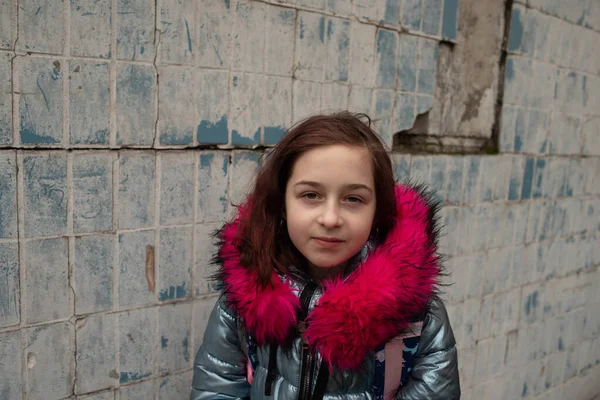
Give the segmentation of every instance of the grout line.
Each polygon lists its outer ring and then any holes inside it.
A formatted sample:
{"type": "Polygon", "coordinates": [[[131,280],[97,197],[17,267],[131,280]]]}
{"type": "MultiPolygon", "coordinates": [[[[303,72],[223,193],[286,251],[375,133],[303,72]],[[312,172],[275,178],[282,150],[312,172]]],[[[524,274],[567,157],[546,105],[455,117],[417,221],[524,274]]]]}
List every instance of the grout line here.
{"type": "Polygon", "coordinates": [[[20,101],[20,82],[18,70],[18,65],[16,53],[13,53],[13,57],[11,59],[11,64],[12,106],[12,143],[10,147],[20,147],[20,125],[19,121],[20,113],[19,107],[20,101]]]}
{"type": "Polygon", "coordinates": [[[18,216],[17,220],[18,224],[17,234],[18,240],[19,281],[20,297],[19,301],[20,315],[18,329],[22,333],[20,339],[21,339],[22,379],[23,385],[22,398],[25,400],[28,398],[28,388],[29,376],[27,355],[26,351],[28,343],[25,329],[26,325],[27,310],[24,302],[27,298],[26,273],[27,266],[25,261],[26,251],[22,238],[24,237],[24,194],[23,161],[23,155],[22,151],[16,151],[17,181],[17,210],[18,216]]]}
{"type": "MultiPolygon", "coordinates": [[[[192,236],[191,252],[191,268],[190,273],[191,282],[189,295],[192,299],[190,325],[188,345],[190,346],[188,350],[189,354],[194,354],[196,345],[195,340],[195,328],[196,312],[195,314],[196,302],[194,301],[197,291],[198,293],[197,284],[197,227],[196,222],[198,218],[199,184],[200,152],[194,152],[194,169],[193,220],[191,236],[192,236]]],[[[194,356],[189,356],[189,366],[193,368],[194,356]]]]}
{"type": "Polygon", "coordinates": [[[112,0],[111,7],[111,40],[110,51],[109,74],[109,94],[110,98],[109,103],[109,124],[110,126],[109,147],[117,147],[117,98],[116,94],[117,82],[117,61],[118,45],[117,41],[118,31],[118,0],[112,0]]]}
{"type": "MultiPolygon", "coordinates": [[[[121,153],[118,152],[113,162],[113,228],[115,231],[113,238],[113,291],[112,296],[113,302],[112,309],[116,311],[120,310],[120,303],[119,292],[120,286],[119,282],[120,276],[119,249],[119,238],[120,234],[119,227],[119,219],[118,219],[120,208],[119,194],[120,174],[120,160],[121,153]]],[[[116,372],[120,372],[118,368],[116,372]]]]}

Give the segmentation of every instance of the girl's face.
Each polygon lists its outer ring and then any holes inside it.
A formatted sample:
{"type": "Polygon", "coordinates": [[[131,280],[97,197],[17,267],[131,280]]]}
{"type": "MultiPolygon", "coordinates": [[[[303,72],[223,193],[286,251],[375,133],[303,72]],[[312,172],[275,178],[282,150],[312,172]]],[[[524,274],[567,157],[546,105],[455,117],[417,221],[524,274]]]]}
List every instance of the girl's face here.
{"type": "Polygon", "coordinates": [[[309,262],[309,267],[330,268],[340,266],[353,256],[364,246],[370,235],[375,214],[376,200],[372,159],[367,148],[334,145],[317,148],[303,153],[295,162],[285,190],[285,216],[288,232],[292,242],[298,250],[309,262]]]}

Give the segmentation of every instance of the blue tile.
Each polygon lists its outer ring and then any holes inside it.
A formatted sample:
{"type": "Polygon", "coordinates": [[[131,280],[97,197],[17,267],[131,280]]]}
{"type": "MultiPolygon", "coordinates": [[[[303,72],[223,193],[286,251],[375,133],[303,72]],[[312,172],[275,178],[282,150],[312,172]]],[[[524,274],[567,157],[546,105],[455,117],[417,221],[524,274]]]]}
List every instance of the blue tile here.
{"type": "MultiPolygon", "coordinates": [[[[265,56],[264,72],[269,75],[292,76],[294,60],[294,42],[296,38],[295,29],[297,14],[297,10],[290,8],[268,6],[267,10],[265,56]]],[[[346,6],[352,6],[345,1],[333,0],[328,0],[328,5],[333,6],[329,8],[335,8],[339,5],[346,6]]]]}
{"type": "Polygon", "coordinates": [[[422,13],[423,17],[421,29],[422,32],[433,36],[439,36],[440,32],[442,13],[442,0],[422,0],[422,6],[423,8],[422,13]]]}
{"type": "Polygon", "coordinates": [[[398,155],[394,156],[395,178],[399,183],[405,183],[409,181],[410,177],[410,155],[406,154],[398,155]]]}
{"type": "Polygon", "coordinates": [[[161,133],[159,139],[161,145],[172,145],[179,146],[188,145],[192,144],[193,140],[193,135],[191,130],[179,131],[174,129],[172,130],[168,130],[161,133]]]}
{"type": "Polygon", "coordinates": [[[227,209],[228,185],[228,175],[230,158],[228,152],[201,152],[199,158],[198,189],[198,197],[197,222],[208,222],[225,221],[227,209]]]}
{"type": "Polygon", "coordinates": [[[478,200],[478,193],[479,185],[478,187],[480,172],[479,174],[480,169],[481,157],[479,156],[471,156],[469,157],[465,157],[465,179],[463,191],[463,197],[462,202],[465,204],[476,204],[478,200]]]}
{"type": "Polygon", "coordinates": [[[535,174],[533,182],[533,190],[532,197],[537,198],[542,197],[543,191],[542,193],[545,175],[544,172],[546,165],[546,158],[537,158],[536,163],[535,174]]]}
{"type": "Polygon", "coordinates": [[[415,96],[411,94],[398,93],[396,98],[395,111],[395,126],[394,131],[397,132],[403,131],[411,128],[412,127],[416,117],[415,112],[415,96]]]}
{"type": "Polygon", "coordinates": [[[159,308],[159,334],[160,338],[159,355],[159,369],[161,373],[171,372],[187,368],[191,365],[190,352],[195,351],[190,346],[192,303],[179,303],[174,305],[166,305],[159,308]]]}
{"type": "Polygon", "coordinates": [[[91,316],[77,321],[76,326],[77,366],[76,371],[76,383],[75,388],[77,393],[87,393],[117,386],[119,376],[116,371],[116,315],[110,315],[91,316]]]}
{"type": "Polygon", "coordinates": [[[292,113],[292,79],[285,77],[265,77],[265,95],[263,98],[263,106],[262,119],[264,135],[264,144],[276,144],[283,136],[286,132],[288,127],[292,125],[291,117],[292,113]]]}
{"type": "Polygon", "coordinates": [[[402,7],[402,23],[403,27],[416,31],[420,30],[421,25],[422,5],[422,0],[404,0],[402,7]]]}
{"type": "Polygon", "coordinates": [[[377,37],[377,58],[378,62],[377,83],[377,87],[389,89],[394,89],[395,85],[398,36],[396,32],[380,29],[378,30],[377,37]]]}
{"type": "Polygon", "coordinates": [[[398,59],[399,66],[398,67],[398,89],[400,90],[412,92],[416,90],[416,86],[417,66],[419,57],[418,53],[419,43],[419,37],[407,35],[402,33],[400,36],[400,53],[398,59]]]}
{"type": "MultiPolygon", "coordinates": [[[[0,327],[5,327],[15,325],[20,322],[20,294],[19,271],[18,246],[17,243],[2,243],[0,246],[0,327]]],[[[0,354],[3,352],[0,349],[0,354]]]]}
{"type": "Polygon", "coordinates": [[[287,131],[287,129],[283,127],[279,126],[274,126],[272,127],[264,127],[264,140],[265,144],[274,144],[278,143],[285,134],[287,131]]]}
{"type": "MultiPolygon", "coordinates": [[[[154,302],[155,296],[153,292],[149,290],[146,268],[147,254],[147,246],[154,246],[154,232],[150,231],[143,231],[141,232],[121,233],[118,237],[119,271],[119,304],[121,308],[149,304],[154,302]]],[[[156,277],[156,272],[152,276],[156,277]]],[[[154,269],[156,271],[156,266],[155,264],[154,269]]]]}
{"type": "Polygon", "coordinates": [[[547,165],[547,169],[542,191],[542,196],[545,198],[554,198],[558,196],[564,196],[565,188],[565,180],[567,177],[569,164],[568,160],[559,158],[549,158],[547,165]]]}
{"type": "Polygon", "coordinates": [[[543,142],[543,138],[547,137],[548,127],[548,118],[549,120],[548,113],[533,109],[528,112],[527,133],[523,141],[523,152],[539,153],[540,149],[544,149],[543,142]],[[542,141],[542,146],[538,143],[542,141]]]}
{"type": "Polygon", "coordinates": [[[519,156],[515,156],[512,161],[511,173],[510,177],[509,186],[509,192],[508,199],[509,201],[520,200],[521,196],[521,192],[523,184],[524,158],[519,156]]]}
{"type": "Polygon", "coordinates": [[[352,6],[351,2],[348,2],[344,0],[326,0],[326,9],[334,14],[339,15],[352,15],[352,6]]]}
{"type": "Polygon", "coordinates": [[[480,171],[481,177],[479,184],[479,202],[486,202],[493,201],[493,196],[495,184],[495,180],[486,179],[486,177],[497,174],[498,158],[494,156],[488,156],[481,157],[480,171]]]}
{"type": "Polygon", "coordinates": [[[202,120],[197,128],[197,137],[198,143],[207,144],[224,144],[228,143],[229,129],[228,130],[227,117],[223,114],[220,119],[216,122],[212,122],[207,120],[202,120]]]}
{"type": "Polygon", "coordinates": [[[323,60],[327,57],[324,44],[326,20],[324,16],[314,13],[302,11],[298,11],[298,22],[297,35],[295,41],[295,77],[299,79],[304,79],[314,81],[319,81],[323,80],[324,66],[323,60]]]}
{"type": "Polygon", "coordinates": [[[431,156],[413,156],[411,162],[411,173],[410,180],[415,184],[425,184],[429,182],[430,171],[431,167],[431,156]]]}
{"type": "Polygon", "coordinates": [[[379,134],[384,143],[391,144],[392,140],[391,134],[393,133],[392,121],[394,101],[394,92],[387,90],[375,90],[374,106],[374,112],[371,116],[375,121],[375,129],[379,134]]]}
{"type": "Polygon", "coordinates": [[[31,0],[25,0],[18,3],[18,34],[17,49],[24,51],[54,54],[63,54],[64,41],[65,41],[63,30],[64,12],[64,6],[63,1],[31,0]]]}
{"type": "MultiPolygon", "coordinates": [[[[539,21],[535,12],[526,12],[522,22],[524,26],[524,29],[522,34],[520,51],[525,55],[527,55],[530,57],[534,57],[536,48],[536,42],[539,41],[538,37],[540,37],[538,31],[540,30],[539,21]]],[[[510,46],[510,40],[509,43],[510,46]]]]}
{"type": "Polygon", "coordinates": [[[101,235],[75,237],[74,267],[73,272],[75,299],[75,313],[79,315],[111,310],[113,305],[113,235],[101,235]]]}
{"type": "Polygon", "coordinates": [[[216,71],[206,70],[198,75],[198,85],[203,89],[199,91],[198,107],[199,113],[199,123],[196,129],[197,140],[199,144],[226,144],[229,140],[228,114],[229,108],[228,86],[229,78],[227,71],[216,71]]]}
{"type": "MultiPolygon", "coordinates": [[[[11,144],[13,139],[12,134],[12,89],[11,54],[6,53],[4,54],[0,54],[0,145],[7,144],[11,144]]],[[[0,20],[3,18],[0,15],[0,20]]],[[[2,40],[0,35],[0,41],[2,40]]],[[[1,21],[0,26],[2,25],[1,21]]]]}
{"type": "Polygon", "coordinates": [[[192,380],[192,372],[183,372],[185,373],[175,374],[169,375],[161,378],[159,386],[159,399],[176,398],[181,398],[181,399],[189,397],[189,390],[192,380]]]}
{"type": "Polygon", "coordinates": [[[88,62],[79,62],[71,62],[70,69],[69,94],[69,123],[70,143],[75,144],[108,144],[109,140],[110,125],[109,106],[110,99],[108,63],[88,62]]]}
{"type": "Polygon", "coordinates": [[[445,0],[442,19],[442,36],[447,39],[454,40],[457,36],[458,15],[459,5],[459,0],[445,0]]]}
{"type": "Polygon", "coordinates": [[[448,178],[447,169],[447,156],[433,156],[431,162],[431,168],[430,173],[429,186],[434,193],[434,194],[440,201],[444,201],[446,197],[446,182],[448,178]]]}
{"type": "Polygon", "coordinates": [[[231,69],[239,71],[263,72],[265,60],[266,12],[267,5],[259,2],[255,2],[237,1],[232,9],[232,52],[231,69]]]}
{"type": "Polygon", "coordinates": [[[21,342],[21,331],[17,330],[0,334],[0,360],[10,360],[12,361],[3,363],[2,368],[2,372],[3,378],[0,382],[0,391],[5,399],[18,399],[22,397],[22,356],[23,352],[21,342]]]}
{"type": "Polygon", "coordinates": [[[0,5],[0,49],[11,50],[13,46],[13,36],[12,38],[14,21],[13,20],[13,16],[16,12],[13,2],[9,1],[3,1],[0,5]]]}
{"type": "Polygon", "coordinates": [[[350,41],[350,21],[335,18],[327,18],[326,49],[328,57],[325,68],[325,79],[332,81],[342,81],[344,82],[348,80],[348,75],[349,55],[350,49],[349,45],[350,41]]]}
{"type": "Polygon", "coordinates": [[[511,51],[515,52],[520,50],[522,40],[523,36],[523,22],[521,14],[522,10],[517,4],[512,10],[510,30],[509,40],[508,45],[508,51],[511,51]]]}
{"type": "Polygon", "coordinates": [[[463,192],[463,157],[454,156],[447,159],[447,175],[448,181],[446,191],[446,199],[448,203],[458,205],[461,203],[461,199],[463,192]]]}
{"type": "Polygon", "coordinates": [[[442,210],[440,215],[443,228],[442,234],[440,237],[439,250],[441,254],[450,255],[455,254],[457,238],[458,235],[447,234],[450,232],[457,232],[459,224],[459,213],[460,209],[457,207],[444,207],[442,210]]]}
{"type": "Polygon", "coordinates": [[[157,3],[157,27],[160,32],[160,44],[158,58],[163,64],[174,64],[189,65],[194,63],[197,51],[197,30],[200,26],[195,24],[196,10],[196,3],[192,2],[183,2],[176,0],[163,0],[157,3]]]}
{"type": "Polygon", "coordinates": [[[517,109],[517,113],[515,127],[514,152],[521,152],[523,149],[523,145],[527,133],[526,126],[527,115],[527,111],[522,109],[517,109]]]}
{"type": "Polygon", "coordinates": [[[12,151],[0,151],[0,238],[17,238],[17,202],[16,191],[17,181],[16,183],[17,167],[15,153],[12,151]]]}
{"type": "MultiPolygon", "coordinates": [[[[232,32],[232,26],[234,23],[233,15],[229,0],[207,0],[202,2],[202,12],[198,12],[194,25],[199,26],[197,43],[193,51],[197,51],[196,56],[197,64],[202,66],[228,69],[230,63],[231,55],[231,37],[237,33],[232,32]]],[[[293,42],[293,33],[291,33],[291,39],[293,42]]],[[[233,11],[236,7],[234,3],[233,11]]]]}
{"type": "Polygon", "coordinates": [[[418,92],[420,93],[433,94],[435,90],[435,80],[438,51],[437,42],[433,40],[421,38],[421,54],[418,79],[418,92]]]}
{"type": "Polygon", "coordinates": [[[155,9],[155,0],[118,0],[117,7],[117,55],[118,59],[149,61],[154,61],[155,9]]]}
{"type": "Polygon", "coordinates": [[[161,156],[161,182],[160,205],[160,220],[161,224],[180,224],[192,222],[193,214],[194,168],[194,157],[192,153],[163,153],[161,156]]]}
{"type": "Polygon", "coordinates": [[[68,259],[68,247],[66,238],[48,239],[25,242],[25,253],[23,263],[25,271],[25,283],[24,314],[28,323],[34,323],[65,318],[71,315],[69,296],[68,259]]]}
{"type": "Polygon", "coordinates": [[[34,362],[35,368],[28,368],[25,385],[29,399],[62,399],[72,395],[74,374],[73,367],[75,363],[74,356],[75,350],[71,344],[75,342],[73,324],[65,322],[27,329],[26,357],[34,362]]]}
{"type": "Polygon", "coordinates": [[[394,0],[385,0],[385,8],[383,22],[390,25],[398,25],[400,21],[400,1],[394,0]]]}
{"type": "Polygon", "coordinates": [[[121,386],[119,389],[120,400],[144,400],[154,398],[153,380],[148,380],[137,384],[133,384],[125,386],[121,386]]]}
{"type": "Polygon", "coordinates": [[[189,145],[193,143],[193,138],[196,131],[196,123],[198,105],[197,76],[196,71],[188,67],[170,66],[159,69],[159,114],[158,127],[159,141],[161,145],[189,145]]]}
{"type": "Polygon", "coordinates": [[[119,64],[117,74],[116,97],[117,106],[116,110],[117,118],[117,127],[116,140],[118,145],[136,145],[151,146],[154,140],[156,113],[154,105],[154,94],[157,90],[156,83],[156,70],[151,66],[128,64],[119,64]]]}
{"type": "Polygon", "coordinates": [[[78,56],[110,58],[111,50],[111,36],[112,26],[111,10],[112,0],[70,0],[70,13],[71,29],[70,46],[71,44],[70,54],[74,56],[78,56]]]}
{"type": "Polygon", "coordinates": [[[119,316],[119,367],[120,375],[119,379],[121,384],[126,384],[137,381],[152,375],[154,355],[153,356],[154,340],[154,335],[157,325],[157,313],[155,308],[145,308],[122,313],[119,316]]]}
{"type": "Polygon", "coordinates": [[[531,95],[528,91],[524,91],[523,87],[528,85],[534,77],[533,70],[533,65],[531,59],[513,56],[509,56],[506,63],[504,104],[528,106],[531,95]]]}
{"type": "Polygon", "coordinates": [[[20,89],[19,103],[20,125],[19,132],[21,144],[56,144],[62,142],[63,122],[63,80],[62,67],[59,60],[32,58],[15,58],[19,75],[20,89]]]}
{"type": "Polygon", "coordinates": [[[164,229],[160,231],[158,274],[159,289],[159,301],[165,301],[184,298],[191,295],[191,278],[192,254],[192,226],[188,227],[164,229]]]}
{"type": "Polygon", "coordinates": [[[503,153],[509,153],[514,151],[515,142],[516,124],[516,119],[517,109],[509,106],[502,107],[501,124],[501,128],[499,140],[500,140],[499,147],[499,151],[503,153]]]}
{"type": "Polygon", "coordinates": [[[110,153],[84,153],[73,156],[73,229],[75,233],[98,232],[112,230],[113,205],[112,186],[112,166],[113,158],[110,153]]]}
{"type": "Polygon", "coordinates": [[[570,159],[568,166],[568,176],[567,174],[563,183],[566,196],[578,196],[584,193],[584,187],[585,183],[584,172],[583,164],[581,159],[570,159]]]}
{"type": "Polygon", "coordinates": [[[23,159],[25,212],[24,231],[26,237],[65,234],[67,229],[67,210],[66,153],[52,153],[47,154],[33,153],[26,154],[23,159]]]}
{"type": "Polygon", "coordinates": [[[433,106],[433,96],[427,95],[416,95],[416,114],[419,115],[425,114],[426,112],[430,111],[433,106]]]}
{"type": "Polygon", "coordinates": [[[248,74],[237,74],[233,76],[231,87],[231,112],[232,118],[230,119],[231,127],[231,144],[238,145],[255,145],[260,143],[261,133],[261,120],[260,116],[262,107],[262,100],[264,87],[264,78],[256,75],[248,74]]]}
{"type": "Polygon", "coordinates": [[[523,185],[521,193],[521,199],[525,200],[526,199],[530,199],[531,197],[533,185],[535,165],[535,157],[527,157],[525,161],[525,166],[523,178],[523,185]]]}
{"type": "Polygon", "coordinates": [[[118,218],[118,225],[119,229],[125,229],[149,227],[154,225],[154,218],[155,208],[154,204],[155,194],[155,158],[154,153],[134,151],[136,152],[122,152],[120,155],[118,206],[119,213],[118,218]]]}

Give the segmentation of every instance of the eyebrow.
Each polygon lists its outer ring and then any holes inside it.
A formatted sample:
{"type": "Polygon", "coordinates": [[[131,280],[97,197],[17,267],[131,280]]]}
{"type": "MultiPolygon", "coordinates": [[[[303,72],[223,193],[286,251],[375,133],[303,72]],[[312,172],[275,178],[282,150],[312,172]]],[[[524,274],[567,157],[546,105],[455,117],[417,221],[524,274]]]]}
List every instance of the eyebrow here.
{"type": "MultiPolygon", "coordinates": [[[[374,191],[368,186],[363,184],[355,183],[353,184],[348,184],[344,186],[347,189],[351,190],[364,189],[372,193],[374,191]]],[[[322,186],[324,186],[317,182],[311,181],[302,180],[302,181],[297,182],[294,186],[304,185],[311,186],[317,188],[322,188],[322,186]]]]}

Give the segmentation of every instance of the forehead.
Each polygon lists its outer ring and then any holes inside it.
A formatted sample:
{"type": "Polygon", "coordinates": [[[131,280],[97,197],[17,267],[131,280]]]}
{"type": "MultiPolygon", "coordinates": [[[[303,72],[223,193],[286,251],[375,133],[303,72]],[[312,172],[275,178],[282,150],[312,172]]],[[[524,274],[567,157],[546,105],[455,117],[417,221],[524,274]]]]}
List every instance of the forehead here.
{"type": "Polygon", "coordinates": [[[368,149],[363,147],[354,147],[342,145],[333,145],[321,147],[307,151],[298,158],[294,164],[290,178],[290,183],[296,182],[302,180],[308,180],[326,184],[350,184],[361,183],[369,186],[373,186],[374,179],[373,164],[372,157],[368,149]]]}

